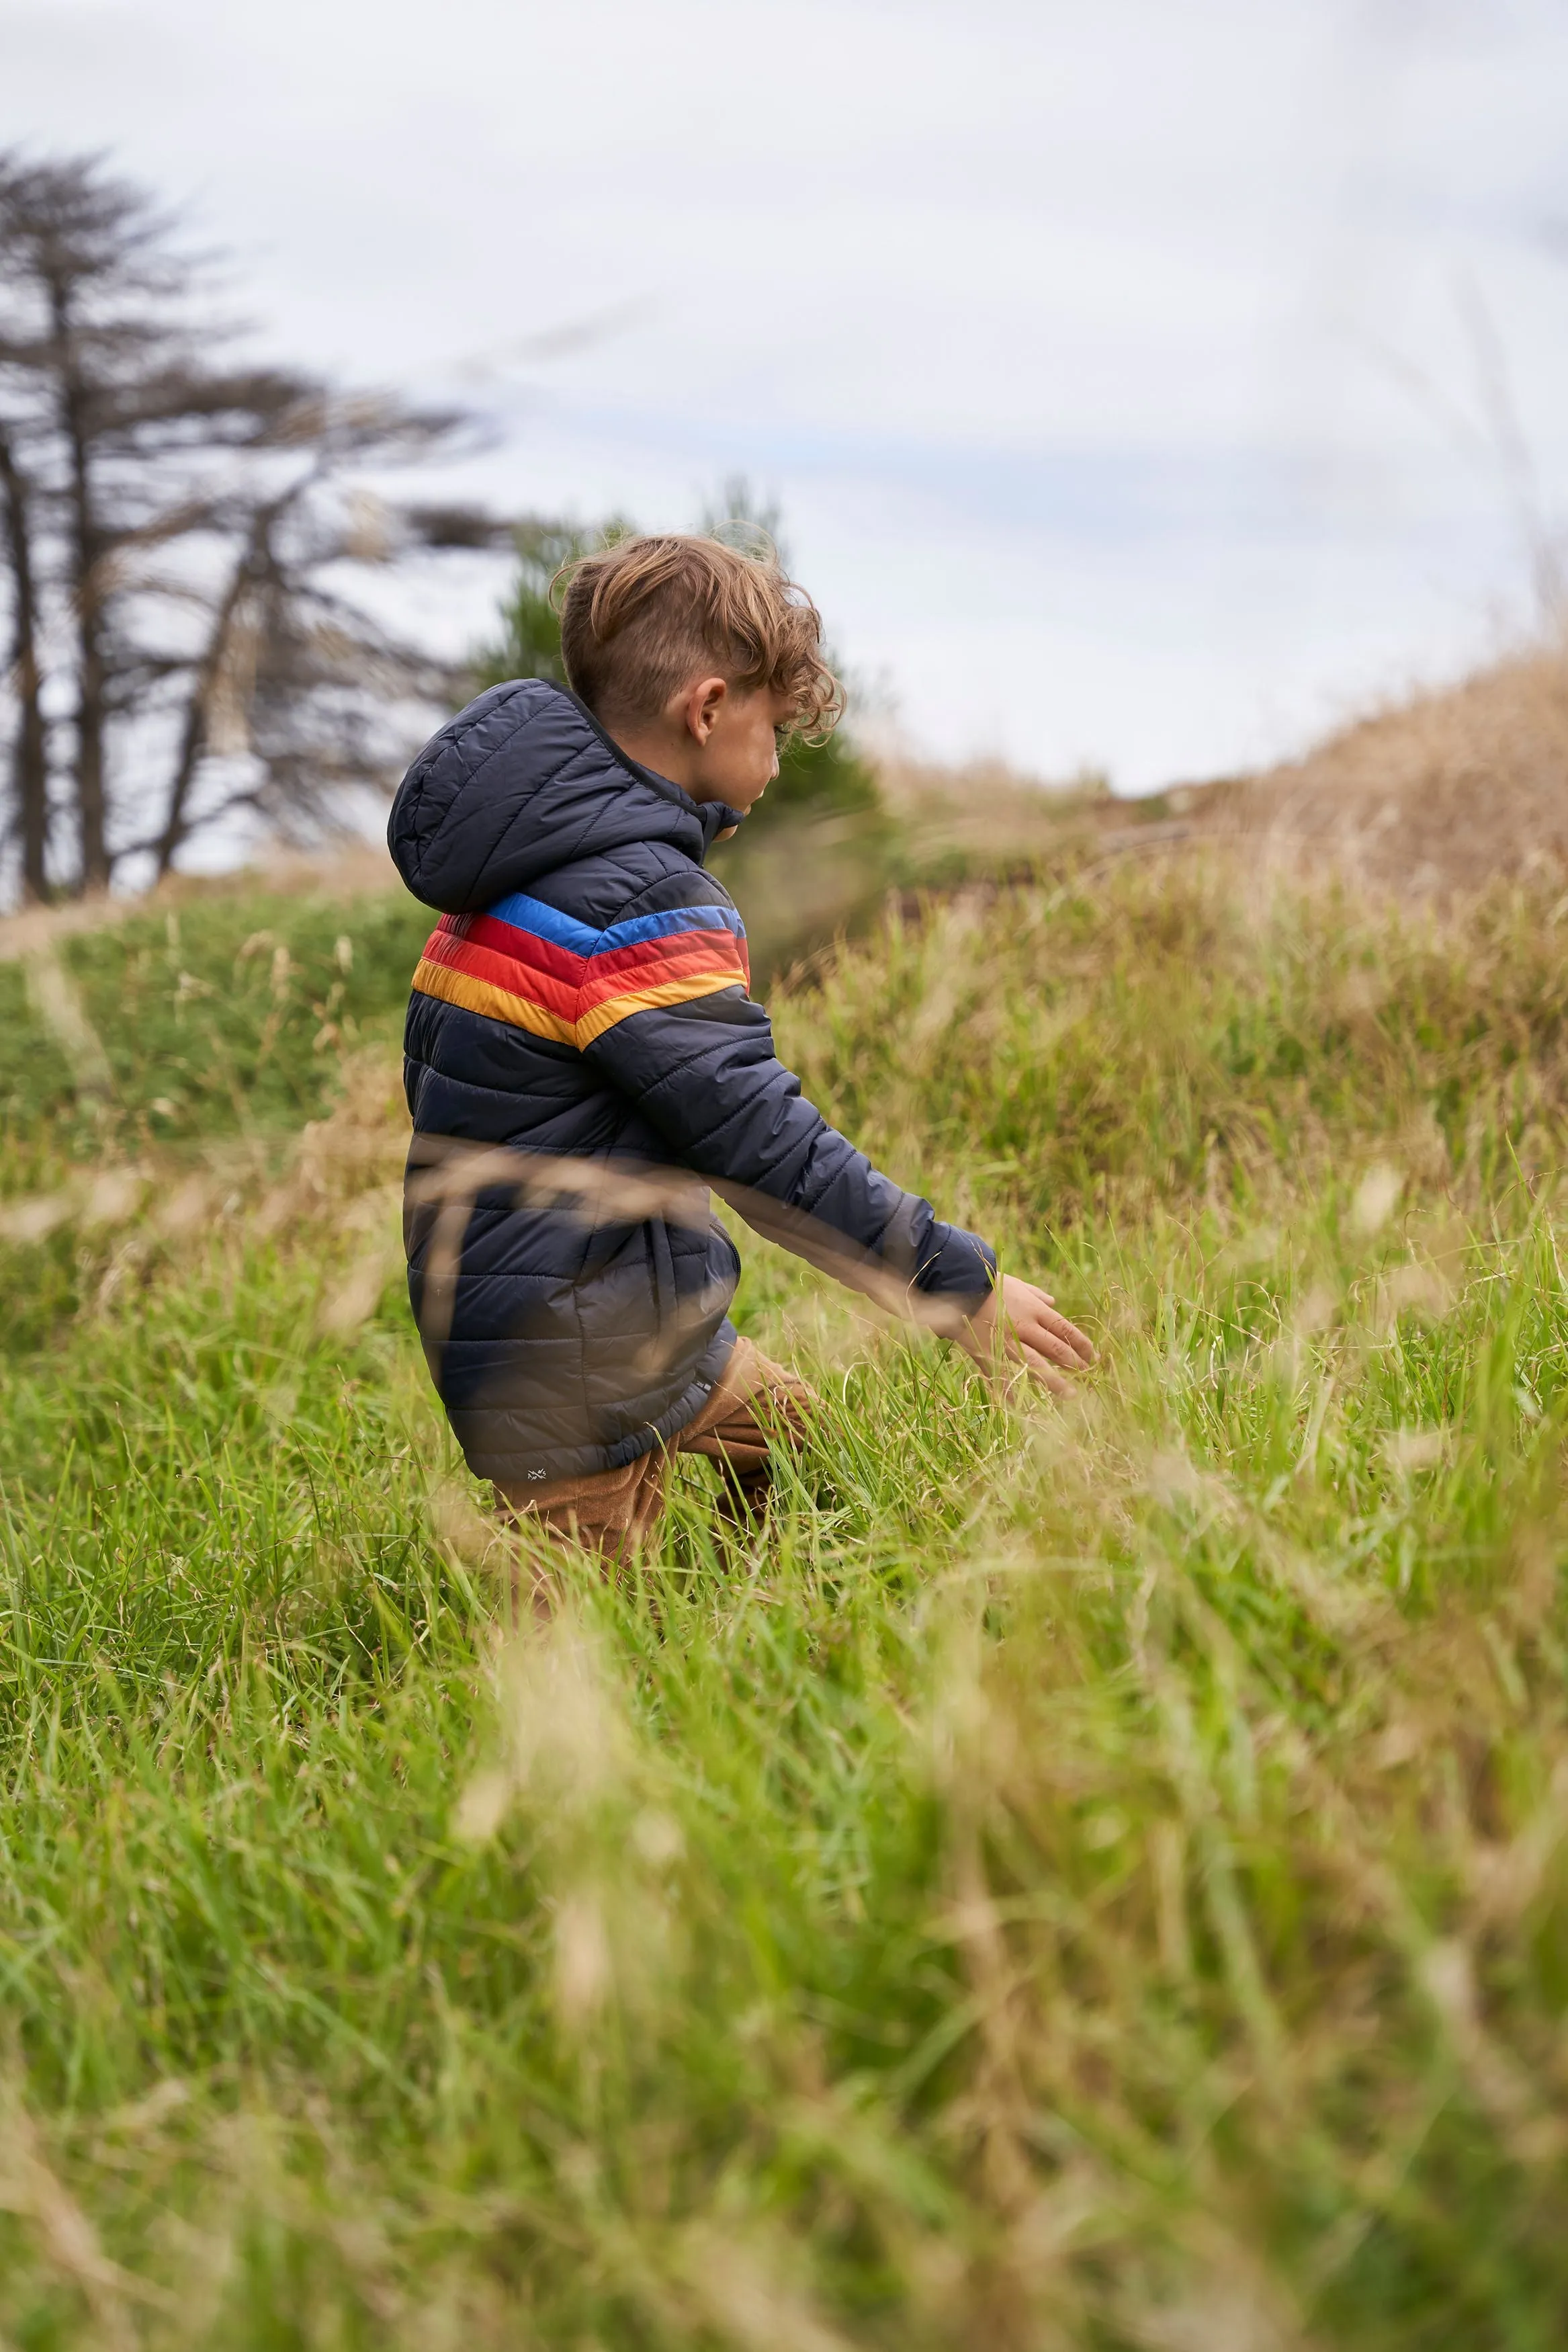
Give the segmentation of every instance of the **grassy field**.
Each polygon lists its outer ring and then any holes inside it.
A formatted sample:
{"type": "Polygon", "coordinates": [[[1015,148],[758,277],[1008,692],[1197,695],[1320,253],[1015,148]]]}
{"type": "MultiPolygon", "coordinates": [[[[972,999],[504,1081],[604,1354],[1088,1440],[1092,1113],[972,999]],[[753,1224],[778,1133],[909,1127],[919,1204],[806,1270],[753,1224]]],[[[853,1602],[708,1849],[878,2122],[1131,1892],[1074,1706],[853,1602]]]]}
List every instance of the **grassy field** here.
{"type": "Polygon", "coordinates": [[[753,1241],[740,1319],[818,1382],[822,1421],[764,1542],[724,1538],[701,1465],[683,1465],[664,1547],[619,1591],[576,1565],[551,1627],[517,1622],[511,1571],[430,1400],[396,1263],[397,1018],[424,919],[401,902],[212,898],[73,941],[4,990],[0,1590],[0,2337],[16,2347],[738,2347],[738,2352],[1156,2347],[1176,2352],[1556,2347],[1568,2305],[1568,1617],[1562,1589],[1568,1313],[1554,1181],[1568,1118],[1568,907],[1499,894],[1437,931],[1325,896],[1266,894],[1218,868],[1134,866],[963,894],[818,961],[776,1003],[781,1037],[816,1097],[895,1173],[989,1233],[1102,1340],[1103,1366],[1069,1409],[999,1401],[939,1345],[870,1327],[849,1301],[753,1241]]]}

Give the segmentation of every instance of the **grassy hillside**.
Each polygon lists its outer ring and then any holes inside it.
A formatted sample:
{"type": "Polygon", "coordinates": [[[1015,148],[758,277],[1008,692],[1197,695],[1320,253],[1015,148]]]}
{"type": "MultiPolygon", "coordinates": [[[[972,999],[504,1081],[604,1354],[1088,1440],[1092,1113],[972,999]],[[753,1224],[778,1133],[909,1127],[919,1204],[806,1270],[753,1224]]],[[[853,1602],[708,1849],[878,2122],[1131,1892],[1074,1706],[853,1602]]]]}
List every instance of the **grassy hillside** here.
{"type": "Polygon", "coordinates": [[[120,1156],[141,1148],[206,1146],[217,1138],[299,1126],[334,1098],[343,1055],[364,1042],[392,1040],[400,1031],[410,969],[433,919],[400,893],[366,894],[345,901],[329,893],[192,890],[157,912],[63,938],[0,965],[0,1115],[6,1149],[5,1190],[28,1154],[49,1141],[83,1159],[105,1142],[120,1156]],[[83,1022],[75,1042],[62,1029],[46,972],[60,968],[83,1022]]]}
{"type": "Polygon", "coordinates": [[[1071,873],[952,900],[820,963],[776,1009],[813,1093],[895,1172],[989,1231],[1103,1339],[1103,1367],[1069,1410],[1002,1403],[936,1345],[872,1329],[814,1277],[752,1242],[741,1320],[818,1381],[821,1425],[767,1542],[726,1549],[700,1465],[684,1465],[664,1547],[622,1591],[573,1566],[552,1628],[516,1623],[511,1571],[432,1407],[396,1270],[396,1012],[422,923],[404,908],[216,900],[74,942],[7,1003],[0,1385],[0,2333],[19,2347],[1541,2347],[1561,2341],[1568,2183],[1568,1622],[1561,1585],[1568,1314],[1554,1183],[1568,1110],[1568,960],[1552,900],[1496,896],[1441,932],[1194,868],[1071,873]]]}

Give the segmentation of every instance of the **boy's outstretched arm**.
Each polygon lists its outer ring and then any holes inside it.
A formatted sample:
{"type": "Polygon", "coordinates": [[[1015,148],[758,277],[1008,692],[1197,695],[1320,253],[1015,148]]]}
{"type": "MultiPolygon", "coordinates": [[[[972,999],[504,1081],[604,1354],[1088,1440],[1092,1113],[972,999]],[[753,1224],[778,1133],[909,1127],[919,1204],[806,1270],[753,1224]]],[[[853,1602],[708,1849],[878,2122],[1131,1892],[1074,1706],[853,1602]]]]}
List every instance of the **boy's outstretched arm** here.
{"type": "MultiPolygon", "coordinates": [[[[1064,1385],[1056,1368],[1089,1361],[1090,1347],[1032,1286],[1008,1278],[1001,1283],[1003,1315],[998,1339],[996,1255],[980,1237],[938,1220],[929,1204],[885,1177],[803,1097],[799,1078],[777,1058],[768,1014],[737,985],[720,984],[703,994],[625,1013],[584,1044],[584,1053],[667,1139],[673,1160],[707,1178],[763,1195],[870,1254],[926,1296],[949,1300],[969,1320],[962,1341],[979,1360],[996,1365],[1000,1346],[1055,1386],[1064,1385]]],[[[623,911],[615,928],[648,909],[646,897],[623,911]]],[[[598,995],[591,961],[583,1000],[598,995]]],[[[710,922],[717,910],[715,900],[698,900],[710,922]]]]}

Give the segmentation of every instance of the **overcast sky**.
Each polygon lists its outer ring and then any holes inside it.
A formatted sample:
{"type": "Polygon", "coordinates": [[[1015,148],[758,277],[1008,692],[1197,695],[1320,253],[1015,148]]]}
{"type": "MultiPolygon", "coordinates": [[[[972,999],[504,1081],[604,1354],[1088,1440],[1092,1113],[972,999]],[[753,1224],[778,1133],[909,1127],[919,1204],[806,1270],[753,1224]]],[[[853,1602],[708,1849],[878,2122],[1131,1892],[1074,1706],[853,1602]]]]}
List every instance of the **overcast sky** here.
{"type": "MultiPolygon", "coordinates": [[[[1568,0],[0,0],[0,139],[47,151],[107,146],[238,257],[245,299],[282,356],[486,406],[505,431],[473,486],[540,509],[688,527],[725,476],[742,471],[783,506],[789,551],[852,666],[889,684],[912,739],[945,755],[996,751],[1042,774],[1102,765],[1122,789],[1229,770],[1291,747],[1366,701],[1483,656],[1530,620],[1530,536],[1568,508],[1568,0]]],[[[461,640],[483,621],[479,587],[455,581],[433,625],[461,640]]]]}

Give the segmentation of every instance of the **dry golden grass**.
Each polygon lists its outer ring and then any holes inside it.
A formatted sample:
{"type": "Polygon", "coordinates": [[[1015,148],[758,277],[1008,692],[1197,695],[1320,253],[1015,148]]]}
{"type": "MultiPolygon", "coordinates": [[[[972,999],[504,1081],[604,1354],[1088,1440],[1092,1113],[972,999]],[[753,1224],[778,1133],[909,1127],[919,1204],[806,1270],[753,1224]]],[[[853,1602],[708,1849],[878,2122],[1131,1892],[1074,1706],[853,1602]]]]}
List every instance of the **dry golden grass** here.
{"type": "Polygon", "coordinates": [[[1335,875],[1373,891],[1409,898],[1448,898],[1501,878],[1568,877],[1568,642],[1547,642],[1512,656],[1450,688],[1418,694],[1343,727],[1298,759],[1246,778],[1179,784],[1146,802],[1117,801],[1092,779],[1051,787],[991,760],[948,767],[894,756],[879,763],[879,781],[916,866],[954,857],[1015,864],[1033,858],[1151,853],[1212,839],[1287,876],[1335,875]]]}
{"type": "Polygon", "coordinates": [[[1522,653],[1445,690],[1427,693],[1344,729],[1300,760],[1194,804],[1220,823],[1238,821],[1266,856],[1281,862],[1330,863],[1365,883],[1424,896],[1466,890],[1495,877],[1568,874],[1568,645],[1555,644],[1522,653]]]}

